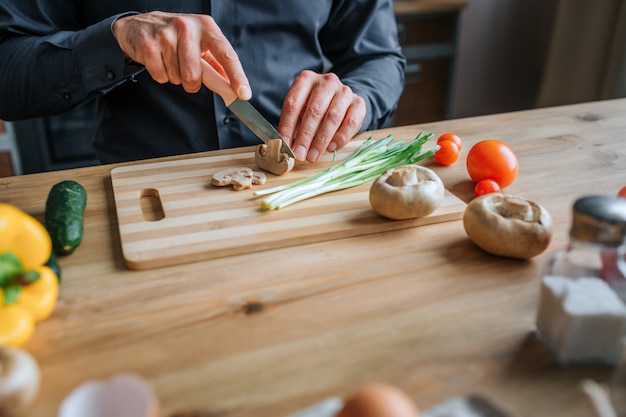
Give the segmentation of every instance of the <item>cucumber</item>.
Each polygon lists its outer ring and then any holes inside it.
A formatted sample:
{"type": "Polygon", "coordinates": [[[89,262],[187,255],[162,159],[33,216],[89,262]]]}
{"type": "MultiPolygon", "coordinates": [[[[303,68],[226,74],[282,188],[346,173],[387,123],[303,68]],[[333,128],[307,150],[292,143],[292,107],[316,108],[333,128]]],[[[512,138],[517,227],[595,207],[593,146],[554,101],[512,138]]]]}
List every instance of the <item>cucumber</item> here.
{"type": "Polygon", "coordinates": [[[58,255],[67,255],[72,253],[81,243],[83,236],[83,230],[84,212],[87,200],[87,195],[85,189],[77,182],[71,180],[67,180],[56,184],[50,189],[46,203],[44,222],[45,226],[51,237],[54,253],[58,255]]]}
{"type": "Polygon", "coordinates": [[[52,252],[49,259],[48,260],[45,265],[52,269],[55,272],[58,282],[61,283],[61,269],[57,258],[54,252],[52,252]]]}

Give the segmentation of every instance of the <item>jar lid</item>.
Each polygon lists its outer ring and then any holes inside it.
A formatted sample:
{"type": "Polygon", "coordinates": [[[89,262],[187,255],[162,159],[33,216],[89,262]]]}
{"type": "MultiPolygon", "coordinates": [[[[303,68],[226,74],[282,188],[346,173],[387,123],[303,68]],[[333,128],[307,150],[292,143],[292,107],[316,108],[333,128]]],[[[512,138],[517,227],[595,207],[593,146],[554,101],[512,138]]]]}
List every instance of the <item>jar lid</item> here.
{"type": "Polygon", "coordinates": [[[626,199],[621,197],[604,195],[591,195],[580,198],[574,203],[573,210],[573,220],[571,232],[572,236],[580,240],[584,240],[614,246],[618,246],[626,242],[626,199]]]}

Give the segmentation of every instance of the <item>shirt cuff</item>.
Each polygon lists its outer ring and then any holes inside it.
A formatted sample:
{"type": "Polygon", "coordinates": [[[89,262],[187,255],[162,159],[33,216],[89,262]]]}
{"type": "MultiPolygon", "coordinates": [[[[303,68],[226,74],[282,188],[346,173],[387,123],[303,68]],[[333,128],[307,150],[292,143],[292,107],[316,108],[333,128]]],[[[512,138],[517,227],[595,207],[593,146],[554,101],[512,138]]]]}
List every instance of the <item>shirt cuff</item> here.
{"type": "Polygon", "coordinates": [[[136,13],[125,13],[113,16],[95,25],[90,26],[81,33],[79,42],[75,44],[75,51],[83,78],[84,88],[88,91],[95,91],[106,92],[144,69],[142,65],[132,62],[128,62],[115,37],[112,30],[112,25],[118,18],[136,13]]]}
{"type": "Polygon", "coordinates": [[[362,93],[359,89],[352,85],[348,82],[344,81],[348,85],[350,86],[353,91],[353,93],[357,95],[363,99],[365,103],[366,108],[366,112],[360,128],[358,133],[361,133],[365,131],[374,129],[376,127],[372,126],[373,120],[373,113],[372,115],[373,107],[371,101],[367,94],[362,93]]]}

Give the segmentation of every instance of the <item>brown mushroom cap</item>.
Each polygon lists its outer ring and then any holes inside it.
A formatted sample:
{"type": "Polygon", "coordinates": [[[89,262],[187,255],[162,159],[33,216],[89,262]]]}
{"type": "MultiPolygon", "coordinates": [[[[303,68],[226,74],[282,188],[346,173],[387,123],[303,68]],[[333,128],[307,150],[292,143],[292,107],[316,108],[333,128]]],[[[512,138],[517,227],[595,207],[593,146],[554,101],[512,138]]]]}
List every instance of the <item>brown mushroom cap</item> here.
{"type": "Polygon", "coordinates": [[[419,165],[405,165],[388,170],[379,177],[371,186],[369,195],[370,205],[375,212],[390,219],[399,220],[422,217],[431,213],[439,207],[443,201],[445,189],[443,183],[434,171],[419,165]]]}
{"type": "Polygon", "coordinates": [[[490,193],[473,199],[467,206],[464,213],[463,222],[465,230],[468,236],[477,246],[490,253],[501,256],[524,259],[538,255],[546,249],[552,237],[552,219],[547,210],[540,205],[523,198],[499,193],[490,193]]]}
{"type": "Polygon", "coordinates": [[[255,162],[259,168],[275,175],[282,175],[291,171],[295,164],[295,159],[291,157],[286,153],[282,152],[282,147],[283,143],[282,139],[271,139],[265,144],[261,144],[256,147],[255,154],[255,162]]]}

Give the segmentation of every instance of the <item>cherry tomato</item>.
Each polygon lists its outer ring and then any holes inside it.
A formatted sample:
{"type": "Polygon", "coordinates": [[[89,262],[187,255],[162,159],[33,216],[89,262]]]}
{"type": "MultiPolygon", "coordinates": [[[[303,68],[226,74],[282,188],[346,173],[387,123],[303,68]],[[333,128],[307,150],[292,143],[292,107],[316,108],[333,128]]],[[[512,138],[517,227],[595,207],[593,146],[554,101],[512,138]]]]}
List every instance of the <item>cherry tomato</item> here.
{"type": "Polygon", "coordinates": [[[622,197],[626,198],[626,186],[622,187],[618,193],[618,196],[621,197],[622,197]]]}
{"type": "Polygon", "coordinates": [[[478,182],[475,187],[475,196],[478,197],[485,194],[492,193],[500,193],[501,189],[497,182],[493,180],[489,179],[485,179],[478,182]]]}
{"type": "Polygon", "coordinates": [[[477,143],[469,150],[466,161],[466,165],[468,173],[474,182],[477,183],[485,179],[491,179],[497,182],[502,189],[512,184],[516,179],[518,172],[518,161],[514,152],[505,144],[497,140],[484,140],[477,143]]]}
{"type": "Polygon", "coordinates": [[[436,161],[441,165],[447,166],[452,164],[457,161],[460,153],[460,150],[457,144],[451,140],[446,140],[439,143],[440,149],[436,152],[434,156],[436,161]]]}
{"type": "Polygon", "coordinates": [[[442,141],[451,140],[455,143],[456,143],[459,149],[459,152],[462,148],[462,142],[460,137],[452,133],[444,133],[438,138],[437,142],[439,145],[442,141]]]}

